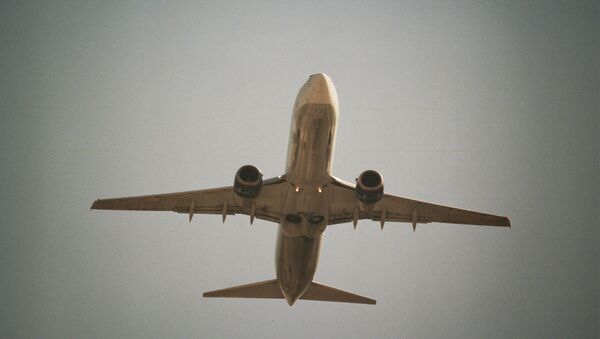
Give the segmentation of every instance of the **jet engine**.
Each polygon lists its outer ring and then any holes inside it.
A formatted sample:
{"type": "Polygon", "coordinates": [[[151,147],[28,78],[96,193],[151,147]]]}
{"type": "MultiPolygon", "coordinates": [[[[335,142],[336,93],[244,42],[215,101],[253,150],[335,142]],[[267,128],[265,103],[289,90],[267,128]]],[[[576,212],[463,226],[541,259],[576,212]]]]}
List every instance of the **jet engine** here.
{"type": "Polygon", "coordinates": [[[363,171],[356,180],[356,189],[357,199],[361,202],[365,204],[372,204],[380,201],[383,197],[384,188],[382,176],[376,171],[372,170],[363,171]]]}
{"type": "Polygon", "coordinates": [[[249,165],[245,165],[238,169],[235,176],[234,183],[234,192],[239,196],[243,198],[249,198],[247,199],[255,198],[260,192],[262,184],[262,173],[255,166],[249,165]]]}

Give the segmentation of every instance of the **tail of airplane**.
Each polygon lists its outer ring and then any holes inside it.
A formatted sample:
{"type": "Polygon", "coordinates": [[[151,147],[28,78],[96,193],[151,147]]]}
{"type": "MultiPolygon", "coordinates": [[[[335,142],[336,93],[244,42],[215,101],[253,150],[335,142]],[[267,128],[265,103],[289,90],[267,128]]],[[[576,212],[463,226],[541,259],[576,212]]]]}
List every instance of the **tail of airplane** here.
{"type": "Polygon", "coordinates": [[[345,291],[338,289],[325,285],[314,282],[313,281],[307,290],[300,298],[306,300],[328,301],[337,302],[356,303],[365,304],[376,304],[376,300],[345,291]]]}
{"type": "MultiPolygon", "coordinates": [[[[203,297],[216,297],[239,298],[266,298],[283,299],[285,298],[276,279],[264,281],[227,288],[203,293],[203,297]]],[[[304,294],[298,299],[307,300],[339,302],[366,304],[376,304],[376,300],[314,282],[312,282],[304,294]]]]}

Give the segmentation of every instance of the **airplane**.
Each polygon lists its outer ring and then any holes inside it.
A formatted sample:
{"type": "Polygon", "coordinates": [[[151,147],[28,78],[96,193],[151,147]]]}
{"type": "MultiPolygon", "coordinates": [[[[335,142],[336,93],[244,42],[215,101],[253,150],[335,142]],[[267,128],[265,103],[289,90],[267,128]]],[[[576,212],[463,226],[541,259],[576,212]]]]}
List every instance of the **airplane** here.
{"type": "Polygon", "coordinates": [[[366,170],[355,179],[355,183],[346,182],[332,175],[332,162],[338,117],[338,95],[331,78],[322,72],[309,76],[297,95],[293,110],[285,171],[284,175],[263,180],[263,174],[254,165],[244,165],[237,170],[232,186],[183,192],[96,200],[90,208],[110,210],[170,211],[188,214],[190,223],[194,214],[220,214],[224,223],[228,215],[241,214],[248,215],[251,225],[256,218],[278,224],[275,259],[276,278],[258,282],[205,292],[203,297],[256,298],[285,299],[291,307],[297,299],[365,304],[376,304],[373,299],[321,284],[313,281],[319,257],[322,234],[328,226],[352,222],[355,230],[358,220],[369,219],[379,222],[382,231],[386,222],[402,222],[411,224],[414,232],[417,225],[432,222],[511,227],[509,218],[423,202],[384,193],[383,175],[374,170],[366,170]]]}

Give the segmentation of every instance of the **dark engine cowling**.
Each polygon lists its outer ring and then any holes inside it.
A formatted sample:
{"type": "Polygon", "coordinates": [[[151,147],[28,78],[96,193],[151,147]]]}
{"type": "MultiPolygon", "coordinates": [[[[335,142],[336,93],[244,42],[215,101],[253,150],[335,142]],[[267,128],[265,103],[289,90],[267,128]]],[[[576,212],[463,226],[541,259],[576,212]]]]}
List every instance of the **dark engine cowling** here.
{"type": "Polygon", "coordinates": [[[240,168],[236,173],[234,181],[234,192],[239,196],[243,198],[253,198],[257,196],[260,192],[262,184],[262,173],[255,166],[249,165],[245,165],[240,168]]]}
{"type": "Polygon", "coordinates": [[[362,172],[358,178],[356,178],[356,189],[357,199],[362,202],[366,204],[371,204],[380,201],[383,197],[384,188],[382,176],[376,171],[372,170],[368,170],[363,172],[362,172]]]}

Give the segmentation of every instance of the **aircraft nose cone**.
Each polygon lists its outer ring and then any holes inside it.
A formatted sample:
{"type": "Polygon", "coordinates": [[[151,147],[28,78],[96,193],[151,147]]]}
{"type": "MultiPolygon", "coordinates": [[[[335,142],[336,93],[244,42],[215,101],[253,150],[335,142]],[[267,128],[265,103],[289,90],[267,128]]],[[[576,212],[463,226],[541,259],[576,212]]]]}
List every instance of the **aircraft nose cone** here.
{"type": "Polygon", "coordinates": [[[329,104],[338,107],[338,99],[337,92],[329,76],[323,73],[317,73],[309,76],[309,78],[301,89],[296,99],[295,108],[297,108],[305,104],[329,104]]]}
{"type": "Polygon", "coordinates": [[[317,83],[321,85],[326,85],[327,81],[331,81],[331,79],[326,74],[322,73],[317,73],[315,74],[311,74],[309,77],[309,79],[317,84],[317,83]]]}

